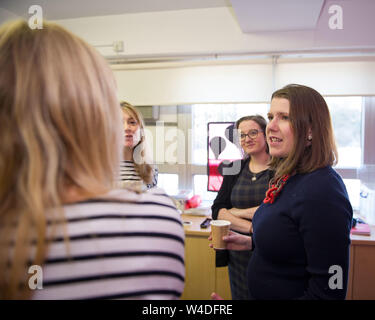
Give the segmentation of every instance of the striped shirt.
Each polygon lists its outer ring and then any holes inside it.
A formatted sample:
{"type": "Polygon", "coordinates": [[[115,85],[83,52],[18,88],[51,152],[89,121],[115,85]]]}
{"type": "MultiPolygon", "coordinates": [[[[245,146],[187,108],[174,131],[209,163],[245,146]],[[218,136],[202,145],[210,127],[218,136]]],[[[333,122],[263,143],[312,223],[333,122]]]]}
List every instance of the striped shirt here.
{"type": "Polygon", "coordinates": [[[50,245],[45,263],[42,267],[43,273],[43,289],[34,291],[33,299],[176,299],[181,296],[184,286],[185,269],[184,264],[184,233],[180,216],[176,210],[170,198],[165,195],[161,189],[157,188],[139,195],[128,190],[113,190],[103,197],[92,199],[88,201],[65,205],[64,210],[67,221],[67,230],[69,237],[69,246],[70,257],[68,257],[62,231],[58,231],[50,245]]]}
{"type": "Polygon", "coordinates": [[[128,187],[138,189],[142,189],[143,184],[147,189],[154,188],[157,184],[158,176],[158,172],[157,168],[153,168],[153,172],[152,181],[150,184],[145,184],[145,185],[135,168],[134,163],[134,162],[126,160],[122,160],[120,164],[120,176],[119,178],[120,182],[119,186],[122,187],[128,187]]]}
{"type": "Polygon", "coordinates": [[[121,161],[120,166],[120,180],[123,181],[141,181],[141,179],[135,168],[134,163],[131,161],[123,160],[125,161],[121,161]]]}

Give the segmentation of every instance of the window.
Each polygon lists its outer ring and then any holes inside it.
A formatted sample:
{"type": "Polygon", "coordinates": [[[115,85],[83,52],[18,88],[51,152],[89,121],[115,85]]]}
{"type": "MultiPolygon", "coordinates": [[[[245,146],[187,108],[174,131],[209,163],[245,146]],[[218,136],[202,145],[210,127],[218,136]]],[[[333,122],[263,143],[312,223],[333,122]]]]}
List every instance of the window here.
{"type": "MultiPolygon", "coordinates": [[[[360,183],[353,172],[360,167],[362,150],[361,146],[362,114],[362,105],[363,97],[325,97],[327,103],[330,110],[335,137],[339,154],[338,171],[344,179],[350,198],[353,208],[357,209],[359,206],[360,183]]],[[[266,115],[269,108],[269,104],[263,103],[252,103],[250,104],[198,104],[192,105],[191,111],[192,125],[192,157],[193,167],[201,167],[206,166],[207,160],[207,123],[213,121],[234,121],[245,115],[259,114],[263,116],[267,119],[266,115]]],[[[214,200],[216,193],[207,191],[207,176],[204,174],[193,174],[193,188],[195,193],[201,195],[204,200],[214,200]]],[[[192,170],[192,173],[199,173],[196,171],[192,170]]]]}
{"type": "MultiPolygon", "coordinates": [[[[158,186],[164,188],[167,193],[173,194],[180,189],[192,189],[195,194],[200,194],[203,200],[213,200],[216,196],[216,192],[207,192],[207,123],[218,121],[234,121],[245,115],[260,114],[266,118],[270,103],[248,103],[246,104],[206,104],[180,105],[171,110],[162,106],[160,110],[162,118],[164,113],[173,114],[174,127],[182,131],[185,136],[186,155],[185,164],[175,164],[167,163],[159,165],[159,179],[158,186]]],[[[370,110],[375,104],[367,97],[348,96],[344,97],[325,97],[330,111],[339,154],[339,161],[336,169],[343,178],[347,188],[353,208],[358,209],[359,205],[360,181],[357,177],[357,170],[365,159],[366,155],[372,159],[371,148],[364,148],[361,135],[364,129],[366,116],[366,101],[370,110]]],[[[171,143],[181,146],[176,137],[171,143]]],[[[165,131],[166,138],[168,130],[173,128],[167,124],[165,131]]],[[[367,127],[364,137],[371,136],[367,127]]]]}
{"type": "Polygon", "coordinates": [[[360,204],[360,180],[358,179],[343,179],[344,183],[345,183],[346,187],[349,197],[349,199],[353,208],[354,209],[358,209],[360,204]]]}
{"type": "Polygon", "coordinates": [[[200,194],[203,200],[215,200],[217,193],[208,191],[207,190],[207,177],[206,173],[207,157],[207,122],[214,122],[235,121],[244,116],[260,114],[267,120],[267,113],[270,105],[266,103],[249,103],[247,104],[196,104],[191,106],[192,136],[191,150],[192,158],[192,168],[191,172],[193,176],[193,189],[195,194],[200,194]]]}
{"type": "Polygon", "coordinates": [[[203,200],[209,200],[213,201],[216,197],[217,196],[217,192],[207,191],[207,187],[208,179],[207,175],[194,175],[194,179],[193,183],[194,189],[194,194],[196,194],[200,195],[203,200]]]}
{"type": "Polygon", "coordinates": [[[166,193],[172,195],[172,194],[176,194],[178,190],[178,175],[176,174],[171,174],[159,173],[158,176],[158,180],[157,187],[159,187],[165,190],[166,193]]]}
{"type": "Polygon", "coordinates": [[[267,114],[269,106],[268,104],[252,104],[198,104],[192,105],[192,160],[193,164],[202,165],[207,165],[207,122],[235,121],[244,116],[259,114],[267,119],[267,114]]]}
{"type": "MultiPolygon", "coordinates": [[[[326,97],[325,99],[329,107],[339,154],[339,160],[338,167],[343,168],[347,167],[358,168],[361,163],[361,123],[362,97],[326,97]]],[[[269,108],[269,104],[196,104],[192,106],[192,142],[193,164],[205,165],[207,160],[207,139],[201,138],[207,136],[207,123],[215,121],[234,121],[245,115],[259,114],[263,116],[267,119],[267,113],[269,108]]]]}
{"type": "Polygon", "coordinates": [[[339,159],[337,167],[342,168],[348,167],[355,168],[360,167],[361,161],[361,124],[362,102],[362,97],[326,97],[325,99],[328,105],[330,112],[334,129],[334,132],[339,155],[339,159]]]}
{"type": "Polygon", "coordinates": [[[361,140],[362,122],[361,124],[362,114],[362,97],[324,97],[327,103],[330,111],[338,152],[338,163],[336,167],[337,171],[341,174],[345,183],[351,204],[354,209],[359,209],[360,181],[355,175],[348,175],[349,172],[341,169],[356,169],[360,167],[362,159],[361,158],[362,153],[361,140]]]}

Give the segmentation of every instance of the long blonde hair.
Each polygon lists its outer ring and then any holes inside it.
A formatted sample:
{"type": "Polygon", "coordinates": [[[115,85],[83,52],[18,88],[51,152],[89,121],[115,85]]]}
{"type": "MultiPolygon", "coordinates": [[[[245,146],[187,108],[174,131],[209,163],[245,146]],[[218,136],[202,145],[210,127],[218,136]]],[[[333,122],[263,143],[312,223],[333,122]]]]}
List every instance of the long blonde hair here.
{"type": "Polygon", "coordinates": [[[121,157],[122,135],[121,115],[119,110],[114,77],[105,60],[92,48],[81,39],[56,24],[44,22],[43,29],[31,30],[25,21],[15,21],[0,27],[0,138],[0,295],[0,299],[26,298],[31,295],[27,285],[28,265],[42,265],[47,251],[47,240],[51,235],[47,224],[56,218],[56,212],[61,210],[67,190],[73,188],[87,195],[95,195],[100,190],[108,190],[113,186],[121,157]]]}
{"type": "Polygon", "coordinates": [[[129,103],[124,101],[121,101],[120,105],[123,113],[124,112],[133,117],[138,123],[140,127],[140,136],[141,134],[140,140],[137,145],[133,149],[133,157],[136,150],[137,154],[138,158],[134,163],[135,168],[142,180],[147,184],[152,183],[153,175],[153,167],[149,162],[147,146],[146,147],[145,138],[144,127],[145,127],[142,115],[136,108],[129,103]]]}

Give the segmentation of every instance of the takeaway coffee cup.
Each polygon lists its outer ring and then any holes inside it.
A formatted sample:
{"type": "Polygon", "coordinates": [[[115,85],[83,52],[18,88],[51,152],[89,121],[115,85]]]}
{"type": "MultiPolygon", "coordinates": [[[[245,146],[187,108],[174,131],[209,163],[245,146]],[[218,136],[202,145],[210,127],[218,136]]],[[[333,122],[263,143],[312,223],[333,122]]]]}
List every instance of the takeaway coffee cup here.
{"type": "Polygon", "coordinates": [[[216,249],[226,249],[226,244],[223,240],[222,238],[227,235],[229,234],[229,230],[231,223],[230,221],[224,220],[212,220],[211,223],[212,240],[213,248],[216,249]]]}

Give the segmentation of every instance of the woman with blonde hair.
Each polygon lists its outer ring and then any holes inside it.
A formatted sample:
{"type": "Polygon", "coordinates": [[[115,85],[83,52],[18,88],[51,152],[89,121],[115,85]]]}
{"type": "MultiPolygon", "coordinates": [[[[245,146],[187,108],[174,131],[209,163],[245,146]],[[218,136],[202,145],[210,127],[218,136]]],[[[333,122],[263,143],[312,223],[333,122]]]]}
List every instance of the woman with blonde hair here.
{"type": "Polygon", "coordinates": [[[145,139],[144,124],[143,118],[140,112],[133,106],[124,101],[120,103],[122,112],[123,120],[125,141],[124,144],[124,159],[121,163],[120,168],[120,178],[122,186],[126,186],[133,187],[139,184],[146,186],[148,189],[157,186],[158,171],[156,167],[151,165],[145,139]]]}
{"type": "Polygon", "coordinates": [[[180,218],[171,200],[155,193],[137,194],[128,190],[114,190],[123,146],[123,132],[114,76],[103,57],[81,39],[56,24],[44,22],[43,29],[30,30],[26,21],[9,22],[0,28],[0,136],[2,140],[0,147],[0,299],[74,299],[117,298],[162,299],[177,298],[181,295],[184,284],[184,233],[180,218]],[[35,289],[35,277],[42,281],[42,290],[35,289]],[[33,274],[36,266],[40,266],[42,274],[33,274]]]}

